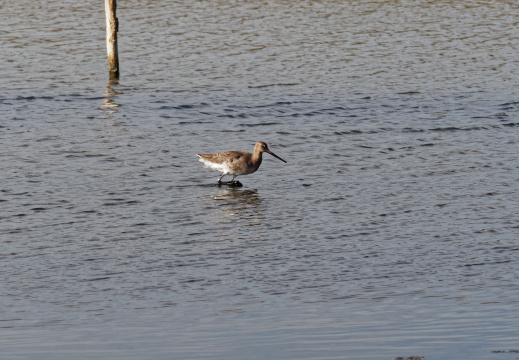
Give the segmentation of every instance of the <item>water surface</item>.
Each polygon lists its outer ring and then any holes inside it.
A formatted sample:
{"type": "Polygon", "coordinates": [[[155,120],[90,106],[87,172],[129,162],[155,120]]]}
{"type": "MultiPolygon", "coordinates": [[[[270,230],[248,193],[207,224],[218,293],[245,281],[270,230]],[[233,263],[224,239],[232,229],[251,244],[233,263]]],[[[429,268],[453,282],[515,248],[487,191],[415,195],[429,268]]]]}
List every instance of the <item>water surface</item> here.
{"type": "Polygon", "coordinates": [[[516,359],[519,342],[517,334],[519,274],[517,139],[518,135],[517,6],[514,2],[341,1],[310,2],[132,1],[119,3],[121,81],[108,83],[104,43],[104,8],[95,4],[21,1],[1,6],[0,153],[2,157],[0,190],[1,300],[1,359],[146,359],[389,359],[419,355],[431,359],[516,359]],[[242,189],[214,186],[219,175],[198,163],[195,153],[251,149],[260,139],[289,164],[266,155],[258,173],[240,178],[242,189]]]}

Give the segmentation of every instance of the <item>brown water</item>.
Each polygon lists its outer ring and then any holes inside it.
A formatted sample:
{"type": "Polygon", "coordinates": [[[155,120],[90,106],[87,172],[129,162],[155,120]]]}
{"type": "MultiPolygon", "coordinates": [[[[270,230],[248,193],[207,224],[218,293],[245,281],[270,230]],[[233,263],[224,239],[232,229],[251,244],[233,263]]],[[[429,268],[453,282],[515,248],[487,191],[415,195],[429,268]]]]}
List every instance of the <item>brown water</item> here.
{"type": "Polygon", "coordinates": [[[416,355],[432,359],[516,359],[518,347],[519,288],[518,149],[519,109],[517,65],[519,6],[510,1],[408,1],[150,2],[119,2],[121,81],[108,84],[104,35],[104,9],[101,3],[21,1],[0,5],[0,153],[2,157],[0,191],[0,305],[0,359],[391,359],[416,355]],[[202,167],[194,154],[227,150],[251,150],[260,139],[289,164],[266,155],[258,173],[240,178],[243,188],[215,187],[218,174],[202,167]]]}

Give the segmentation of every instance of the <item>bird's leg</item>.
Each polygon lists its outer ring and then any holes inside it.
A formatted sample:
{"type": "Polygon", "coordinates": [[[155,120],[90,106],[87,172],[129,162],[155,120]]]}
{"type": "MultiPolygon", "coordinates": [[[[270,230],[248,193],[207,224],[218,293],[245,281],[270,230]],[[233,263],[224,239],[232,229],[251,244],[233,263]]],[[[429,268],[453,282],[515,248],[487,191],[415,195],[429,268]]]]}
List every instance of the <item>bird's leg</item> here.
{"type": "Polygon", "coordinates": [[[225,184],[227,185],[241,187],[242,185],[239,181],[235,181],[235,179],[237,175],[233,175],[232,180],[227,182],[223,182],[221,181],[224,176],[228,174],[224,174],[218,179],[217,183],[218,185],[225,184]]]}

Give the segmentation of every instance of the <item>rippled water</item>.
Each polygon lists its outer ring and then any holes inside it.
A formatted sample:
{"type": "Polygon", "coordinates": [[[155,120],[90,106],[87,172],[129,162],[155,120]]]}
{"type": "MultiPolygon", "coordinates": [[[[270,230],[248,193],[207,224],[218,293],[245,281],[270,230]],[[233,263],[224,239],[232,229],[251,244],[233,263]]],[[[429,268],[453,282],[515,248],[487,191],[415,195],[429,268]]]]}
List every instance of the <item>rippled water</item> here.
{"type": "Polygon", "coordinates": [[[0,129],[1,178],[0,189],[0,302],[0,359],[391,359],[425,355],[426,359],[516,359],[518,347],[519,283],[518,155],[519,107],[517,65],[519,6],[513,2],[377,1],[327,1],[195,1],[127,1],[119,3],[121,81],[108,83],[104,38],[104,7],[94,3],[19,1],[1,7],[0,129]],[[243,188],[215,187],[218,174],[201,166],[195,153],[251,149],[261,139],[288,164],[266,155],[258,173],[240,178],[243,188]]]}

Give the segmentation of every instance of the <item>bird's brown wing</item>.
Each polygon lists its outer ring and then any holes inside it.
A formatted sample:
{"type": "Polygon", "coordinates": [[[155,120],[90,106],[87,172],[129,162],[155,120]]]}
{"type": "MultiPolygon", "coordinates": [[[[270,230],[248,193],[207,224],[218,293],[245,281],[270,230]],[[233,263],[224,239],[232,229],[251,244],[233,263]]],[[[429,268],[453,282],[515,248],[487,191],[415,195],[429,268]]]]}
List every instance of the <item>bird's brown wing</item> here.
{"type": "Polygon", "coordinates": [[[239,161],[241,157],[245,156],[245,152],[239,151],[227,151],[225,152],[213,154],[197,154],[200,158],[204,159],[204,160],[219,164],[221,164],[225,162],[234,162],[239,161]]]}

